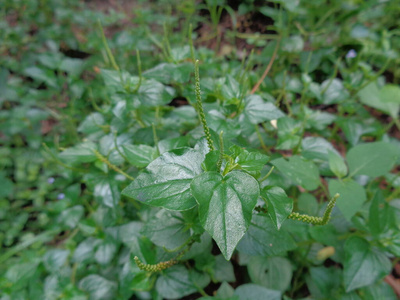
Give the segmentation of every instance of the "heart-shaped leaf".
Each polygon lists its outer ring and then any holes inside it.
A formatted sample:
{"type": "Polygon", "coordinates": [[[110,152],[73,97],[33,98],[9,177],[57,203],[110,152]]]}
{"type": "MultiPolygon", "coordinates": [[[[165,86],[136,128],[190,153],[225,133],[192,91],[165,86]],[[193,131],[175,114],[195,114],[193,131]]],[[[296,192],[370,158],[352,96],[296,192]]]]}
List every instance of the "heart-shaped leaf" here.
{"type": "Polygon", "coordinates": [[[252,216],[252,212],[256,204],[260,191],[258,182],[251,176],[243,172],[233,171],[224,177],[217,172],[206,172],[194,178],[191,184],[191,189],[192,193],[199,205],[199,215],[200,221],[205,230],[213,237],[225,258],[229,260],[236,246],[249,227],[252,216]]]}

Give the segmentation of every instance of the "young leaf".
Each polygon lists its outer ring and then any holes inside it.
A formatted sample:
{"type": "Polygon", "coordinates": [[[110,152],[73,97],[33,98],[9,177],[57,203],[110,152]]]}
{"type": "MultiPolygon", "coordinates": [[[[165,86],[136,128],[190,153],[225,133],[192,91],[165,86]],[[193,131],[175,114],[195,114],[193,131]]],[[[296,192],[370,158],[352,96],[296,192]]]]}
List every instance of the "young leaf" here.
{"type": "Polygon", "coordinates": [[[369,242],[359,237],[351,237],[346,241],[344,249],[345,250],[344,273],[344,283],[347,293],[358,288],[369,285],[382,278],[389,273],[391,269],[391,265],[390,261],[383,253],[375,251],[371,248],[369,242]]]}
{"type": "Polygon", "coordinates": [[[137,200],[153,206],[162,207],[172,210],[186,210],[195,206],[196,202],[192,196],[190,189],[190,184],[193,178],[202,172],[201,165],[204,159],[204,153],[190,148],[179,148],[165,153],[149,164],[145,170],[126,188],[122,192],[123,195],[137,200]]]}
{"type": "Polygon", "coordinates": [[[213,237],[225,258],[229,260],[237,244],[243,236],[249,227],[253,211],[260,193],[258,182],[251,176],[243,172],[233,171],[224,177],[220,174],[216,172],[206,172],[194,178],[191,184],[191,190],[199,205],[199,213],[200,221],[205,230],[213,237]]]}
{"type": "Polygon", "coordinates": [[[348,170],[346,165],[342,157],[334,152],[329,150],[328,153],[329,166],[331,170],[338,178],[342,178],[343,177],[347,174],[348,170]]]}
{"type": "Polygon", "coordinates": [[[352,180],[341,181],[335,180],[331,180],[329,183],[329,192],[331,196],[335,195],[337,192],[341,195],[337,200],[337,206],[347,220],[350,220],[353,215],[360,210],[363,204],[366,200],[366,193],[364,188],[356,182],[352,180]]]}
{"type": "Polygon", "coordinates": [[[320,180],[318,168],[316,166],[313,162],[304,160],[301,156],[292,156],[287,160],[281,158],[273,160],[271,163],[276,167],[287,177],[293,181],[297,184],[308,190],[315,190],[319,186],[320,180]]]}
{"type": "Polygon", "coordinates": [[[366,175],[374,178],[385,175],[387,173],[392,169],[395,164],[397,159],[400,155],[398,148],[393,145],[389,143],[383,142],[374,142],[370,143],[358,145],[350,149],[350,150],[347,154],[347,159],[349,167],[350,172],[350,176],[361,175],[366,175]]]}
{"type": "Polygon", "coordinates": [[[279,230],[282,224],[293,210],[293,200],[287,196],[285,192],[282,188],[278,187],[266,187],[261,190],[261,197],[267,202],[268,208],[268,213],[277,229],[279,230]]]}

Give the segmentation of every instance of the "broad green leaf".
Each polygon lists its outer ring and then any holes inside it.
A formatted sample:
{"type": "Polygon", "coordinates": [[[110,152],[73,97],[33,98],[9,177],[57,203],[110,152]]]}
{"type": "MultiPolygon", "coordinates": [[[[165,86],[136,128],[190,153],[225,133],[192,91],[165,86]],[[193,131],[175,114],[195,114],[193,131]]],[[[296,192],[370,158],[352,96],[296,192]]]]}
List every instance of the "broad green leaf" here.
{"type": "Polygon", "coordinates": [[[261,191],[261,196],[266,202],[268,206],[268,213],[277,229],[279,230],[281,226],[286,219],[293,210],[293,200],[287,196],[285,192],[282,188],[278,187],[272,187],[266,186],[261,191]]]}
{"type": "MultiPolygon", "coordinates": [[[[286,37],[282,39],[282,47],[281,45],[282,50],[287,52],[294,53],[298,53],[302,51],[304,46],[304,41],[300,35],[293,35],[295,36],[286,37]]],[[[285,3],[285,1],[282,2],[285,3]]],[[[285,7],[287,5],[286,3],[285,7]]]]}
{"type": "Polygon", "coordinates": [[[347,175],[348,170],[343,158],[338,154],[332,151],[328,151],[328,154],[329,166],[332,172],[339,178],[341,178],[347,175]]]}
{"type": "Polygon", "coordinates": [[[64,151],[59,154],[60,158],[67,163],[72,164],[84,163],[91,162],[92,162],[98,159],[97,158],[93,151],[97,148],[95,144],[91,142],[84,142],[73,147],[65,149],[64,151]]]}
{"type": "Polygon", "coordinates": [[[9,268],[8,269],[4,275],[4,276],[7,280],[17,286],[14,287],[19,287],[24,285],[34,276],[36,271],[38,267],[38,263],[36,262],[22,262],[24,263],[20,263],[14,264],[9,268]]]}
{"type": "Polygon", "coordinates": [[[394,118],[398,118],[398,116],[400,105],[394,101],[387,101],[389,96],[391,95],[393,90],[391,88],[387,88],[383,90],[379,90],[378,86],[376,82],[372,82],[364,88],[357,93],[362,103],[369,106],[382,111],[388,114],[394,118]]]}
{"type": "Polygon", "coordinates": [[[337,201],[337,206],[347,220],[350,220],[353,215],[360,210],[363,204],[366,200],[366,193],[364,188],[356,182],[352,180],[338,181],[340,180],[329,180],[329,192],[332,197],[337,193],[341,194],[337,201]]]}
{"type": "Polygon", "coordinates": [[[67,259],[69,254],[69,250],[53,249],[48,251],[47,251],[43,257],[43,263],[47,271],[52,272],[50,273],[57,272],[60,270],[60,269],[65,263],[67,259]]]}
{"type": "Polygon", "coordinates": [[[125,90],[124,89],[125,82],[129,82],[132,86],[136,86],[137,85],[139,81],[139,77],[135,76],[131,76],[128,72],[124,71],[121,72],[113,70],[101,69],[101,70],[100,74],[103,79],[106,86],[109,90],[121,91],[125,90]]]}
{"type": "Polygon", "coordinates": [[[254,284],[244,284],[240,286],[235,290],[235,295],[239,296],[239,300],[267,300],[265,299],[272,300],[281,300],[281,296],[282,296],[281,292],[273,289],[268,289],[264,287],[254,284]]]}
{"type": "Polygon", "coordinates": [[[249,275],[252,282],[260,285],[270,289],[278,290],[282,292],[286,291],[289,288],[292,276],[292,267],[290,262],[288,259],[281,257],[261,257],[257,256],[251,257],[247,266],[249,275]]]}
{"type": "Polygon", "coordinates": [[[179,65],[171,63],[162,63],[142,73],[145,78],[154,79],[165,84],[169,84],[173,82],[178,82],[182,83],[187,82],[190,78],[190,74],[194,68],[189,64],[183,64],[179,65]]]}
{"type": "Polygon", "coordinates": [[[118,206],[120,200],[121,194],[119,189],[118,184],[114,179],[108,178],[103,178],[99,179],[97,184],[95,185],[93,194],[99,203],[101,203],[108,207],[115,208],[118,206]]]}
{"type": "Polygon", "coordinates": [[[333,152],[335,154],[339,155],[339,154],[333,146],[326,139],[319,137],[307,137],[302,140],[302,156],[306,158],[307,159],[321,161],[328,161],[329,156],[329,152],[333,152]]]}
{"type": "Polygon", "coordinates": [[[83,290],[90,294],[90,300],[100,300],[115,299],[117,290],[117,285],[115,282],[108,280],[101,276],[95,274],[91,274],[83,278],[79,283],[79,287],[83,290]]]}
{"type": "Polygon", "coordinates": [[[115,254],[117,250],[117,248],[116,244],[110,241],[108,241],[99,245],[94,255],[96,262],[102,265],[106,265],[110,263],[114,257],[115,254]]]}
{"type": "Polygon", "coordinates": [[[97,112],[94,112],[86,117],[83,121],[78,127],[78,131],[83,133],[88,134],[94,133],[98,131],[102,131],[102,127],[105,123],[105,121],[103,115],[97,112]]]}
{"type": "Polygon", "coordinates": [[[216,110],[211,110],[207,112],[206,118],[208,126],[218,134],[222,131],[223,131],[223,138],[226,139],[232,139],[237,137],[240,133],[240,125],[238,121],[236,119],[232,119],[227,117],[220,112],[216,110]]]}
{"type": "Polygon", "coordinates": [[[236,280],[232,263],[229,261],[225,260],[223,256],[219,255],[215,257],[215,265],[214,269],[213,278],[214,279],[220,282],[235,282],[236,280]]]}
{"type": "Polygon", "coordinates": [[[221,299],[234,300],[239,300],[238,296],[234,296],[234,290],[232,286],[228,283],[223,281],[217,292],[217,296],[221,299]]]}
{"type": "Polygon", "coordinates": [[[61,212],[60,216],[59,214],[57,221],[67,226],[72,229],[73,228],[75,228],[83,216],[84,214],[84,207],[81,205],[77,205],[75,206],[67,209],[61,212]]]}
{"type": "Polygon", "coordinates": [[[199,205],[199,213],[200,221],[205,230],[211,235],[216,242],[225,258],[229,260],[237,244],[243,236],[249,227],[252,216],[252,212],[255,206],[260,193],[258,182],[251,176],[243,172],[235,171],[229,173],[224,177],[220,174],[216,172],[206,172],[194,178],[191,184],[191,190],[199,205]]]}
{"type": "Polygon", "coordinates": [[[290,156],[287,161],[283,158],[276,159],[271,162],[274,166],[278,168],[283,174],[297,184],[308,190],[315,190],[319,186],[320,182],[319,172],[317,167],[313,162],[304,160],[301,156],[290,156]]]}
{"type": "Polygon", "coordinates": [[[181,265],[177,265],[170,268],[162,272],[162,276],[158,277],[156,284],[156,288],[158,292],[163,298],[170,299],[179,299],[185,296],[196,292],[197,288],[191,280],[189,272],[185,267],[181,265]]]}
{"type": "Polygon", "coordinates": [[[381,101],[385,103],[395,103],[400,104],[400,87],[396,85],[392,84],[387,84],[381,89],[379,93],[381,101]]]}
{"type": "Polygon", "coordinates": [[[145,167],[156,158],[157,154],[157,150],[153,147],[146,145],[123,145],[122,148],[128,161],[133,165],[140,168],[145,167]]]}
{"type": "Polygon", "coordinates": [[[256,151],[250,152],[243,148],[236,145],[234,145],[229,148],[231,154],[230,155],[233,159],[235,163],[239,165],[238,169],[239,168],[250,172],[253,171],[261,171],[267,162],[269,161],[270,157],[264,154],[260,153],[256,151]]]}
{"type": "Polygon", "coordinates": [[[205,156],[203,152],[188,148],[179,148],[165,153],[149,164],[146,168],[128,187],[123,190],[122,194],[129,197],[153,206],[162,207],[172,210],[186,210],[195,206],[196,202],[191,193],[190,188],[190,184],[193,178],[202,172],[201,165],[205,156]]]}
{"type": "Polygon", "coordinates": [[[296,244],[291,236],[287,232],[280,230],[279,232],[269,217],[265,215],[254,215],[248,231],[238,245],[237,249],[241,252],[251,255],[268,256],[278,255],[295,248],[296,244]]]}
{"type": "Polygon", "coordinates": [[[331,268],[322,267],[311,267],[309,270],[310,274],[306,278],[307,285],[311,292],[313,296],[317,299],[338,299],[341,293],[339,288],[341,284],[341,272],[339,269],[331,267],[331,268]]]}
{"type": "Polygon", "coordinates": [[[390,143],[382,142],[374,142],[372,143],[362,144],[351,148],[347,154],[347,160],[350,172],[350,176],[361,175],[366,175],[374,178],[385,175],[387,173],[393,168],[395,164],[397,159],[400,155],[397,147],[390,143]]]}
{"type": "Polygon", "coordinates": [[[130,285],[130,288],[136,291],[147,291],[151,290],[154,286],[156,278],[157,277],[153,274],[148,272],[142,272],[138,273],[134,276],[130,285]]]}
{"type": "Polygon", "coordinates": [[[219,172],[221,170],[217,170],[217,166],[220,156],[220,152],[219,150],[215,150],[213,151],[209,151],[211,152],[207,153],[205,159],[202,164],[202,167],[204,171],[215,171],[219,172]]]}
{"type": "Polygon", "coordinates": [[[347,293],[358,288],[369,285],[389,274],[391,269],[391,262],[383,253],[373,250],[367,241],[359,237],[351,237],[346,242],[344,248],[345,253],[344,270],[344,283],[347,293]]]}
{"type": "Polygon", "coordinates": [[[335,103],[339,103],[349,98],[349,94],[348,92],[343,85],[342,81],[340,79],[334,78],[333,80],[329,79],[325,81],[321,84],[321,90],[326,92],[322,95],[322,103],[326,105],[334,104],[335,103]]]}
{"type": "Polygon", "coordinates": [[[31,66],[23,70],[23,73],[27,76],[31,77],[36,80],[40,82],[44,82],[47,85],[52,88],[57,88],[58,86],[55,74],[53,71],[43,68],[39,68],[35,66],[31,66]]]}
{"type": "Polygon", "coordinates": [[[81,263],[85,262],[94,258],[93,257],[94,250],[101,242],[101,240],[90,237],[81,242],[76,248],[72,259],[74,262],[81,263]]]}
{"type": "Polygon", "coordinates": [[[298,196],[297,204],[298,210],[302,213],[303,213],[311,215],[316,215],[318,212],[318,204],[317,200],[315,196],[309,193],[301,193],[299,197],[298,196]]]}
{"type": "Polygon", "coordinates": [[[235,160],[235,163],[239,164],[241,168],[242,169],[250,172],[253,171],[261,171],[268,161],[269,161],[270,157],[261,153],[257,152],[249,152],[245,150],[243,150],[238,156],[235,160]]]}
{"type": "Polygon", "coordinates": [[[155,244],[160,247],[164,247],[169,250],[177,248],[183,244],[188,240],[190,236],[190,232],[186,226],[187,226],[184,222],[180,213],[163,210],[161,210],[151,219],[147,221],[142,231],[142,234],[151,240],[155,244]]]}
{"type": "Polygon", "coordinates": [[[256,124],[261,123],[266,121],[278,119],[284,116],[284,115],[274,104],[264,101],[260,96],[256,95],[250,95],[243,100],[246,104],[244,111],[245,116],[252,124],[256,124]]]}
{"type": "MultiPolygon", "coordinates": [[[[361,293],[360,294],[364,295],[364,299],[377,299],[394,300],[398,300],[398,295],[396,295],[394,288],[385,281],[378,281],[376,284],[367,286],[367,287],[361,289],[361,293]]],[[[397,283],[397,278],[396,281],[397,283]]]]}
{"type": "Polygon", "coordinates": [[[230,100],[234,99],[238,99],[240,96],[240,88],[239,84],[231,75],[227,75],[225,79],[225,84],[222,86],[221,91],[222,96],[224,97],[226,101],[231,102],[230,100]]]}
{"type": "Polygon", "coordinates": [[[158,142],[158,148],[160,152],[160,154],[163,154],[165,152],[179,148],[186,147],[188,146],[188,137],[190,136],[185,136],[181,137],[164,139],[158,142]]]}
{"type": "Polygon", "coordinates": [[[370,232],[374,235],[378,235],[385,232],[387,230],[387,226],[390,218],[389,215],[389,208],[388,204],[385,200],[382,190],[377,190],[372,199],[369,211],[369,220],[368,224],[370,229],[370,232]]]}
{"type": "Polygon", "coordinates": [[[173,95],[169,91],[163,84],[157,81],[151,79],[149,80],[143,80],[138,91],[134,98],[135,99],[139,100],[140,104],[144,106],[154,106],[165,105],[169,103],[173,99],[173,95]]]}

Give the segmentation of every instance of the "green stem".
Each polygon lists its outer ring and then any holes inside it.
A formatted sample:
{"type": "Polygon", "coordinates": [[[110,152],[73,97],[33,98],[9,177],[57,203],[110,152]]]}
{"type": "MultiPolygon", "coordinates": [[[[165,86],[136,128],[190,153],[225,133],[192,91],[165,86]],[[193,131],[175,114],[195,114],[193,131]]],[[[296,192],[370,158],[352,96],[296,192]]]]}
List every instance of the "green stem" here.
{"type": "Polygon", "coordinates": [[[97,150],[93,150],[94,153],[98,159],[106,164],[107,164],[107,166],[118,173],[122,174],[124,176],[129,179],[133,181],[134,179],[135,178],[131,176],[123,171],[119,168],[113,164],[105,157],[99,152],[97,150]]]}
{"type": "Polygon", "coordinates": [[[260,183],[266,180],[272,173],[275,167],[273,165],[272,167],[268,172],[263,178],[259,180],[260,183]]]}

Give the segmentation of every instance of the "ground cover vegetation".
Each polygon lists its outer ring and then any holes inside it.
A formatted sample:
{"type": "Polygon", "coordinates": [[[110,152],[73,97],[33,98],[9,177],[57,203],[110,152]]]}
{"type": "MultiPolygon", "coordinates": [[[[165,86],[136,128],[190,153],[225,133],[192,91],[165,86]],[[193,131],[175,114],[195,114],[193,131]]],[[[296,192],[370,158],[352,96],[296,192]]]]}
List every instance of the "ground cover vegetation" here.
{"type": "Polygon", "coordinates": [[[273,299],[396,299],[400,292],[400,167],[400,56],[399,3],[395,1],[278,1],[232,0],[120,1],[0,0],[0,45],[0,299],[204,299],[256,300],[273,299]]]}

